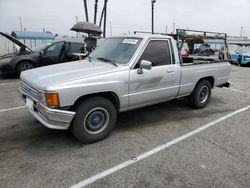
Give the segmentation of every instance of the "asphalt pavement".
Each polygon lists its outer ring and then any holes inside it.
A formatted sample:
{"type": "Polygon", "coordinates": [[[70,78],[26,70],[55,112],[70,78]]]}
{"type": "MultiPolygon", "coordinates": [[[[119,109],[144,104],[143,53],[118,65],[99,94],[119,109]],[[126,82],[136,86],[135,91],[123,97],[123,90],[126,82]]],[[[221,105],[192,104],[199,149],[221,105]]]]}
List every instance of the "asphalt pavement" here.
{"type": "Polygon", "coordinates": [[[29,112],[23,107],[24,103],[19,99],[17,89],[19,85],[19,79],[2,77],[0,79],[0,187],[16,187],[20,188],[37,187],[69,187],[86,183],[88,187],[210,187],[223,187],[227,188],[234,187],[250,187],[250,112],[249,108],[226,118],[222,118],[250,105],[250,67],[240,67],[232,65],[230,81],[232,83],[230,89],[220,88],[214,88],[209,106],[200,110],[194,110],[188,106],[186,99],[181,99],[119,114],[118,122],[116,127],[108,138],[100,142],[89,145],[82,145],[67,131],[59,131],[46,128],[33,118],[29,112]],[[189,134],[207,125],[213,125],[195,134],[189,134]],[[155,148],[168,145],[155,153],[155,148]],[[179,139],[184,135],[189,135],[184,140],[179,139]],[[141,154],[145,157],[139,161],[141,154]],[[220,117],[221,121],[217,122],[220,117]]]}

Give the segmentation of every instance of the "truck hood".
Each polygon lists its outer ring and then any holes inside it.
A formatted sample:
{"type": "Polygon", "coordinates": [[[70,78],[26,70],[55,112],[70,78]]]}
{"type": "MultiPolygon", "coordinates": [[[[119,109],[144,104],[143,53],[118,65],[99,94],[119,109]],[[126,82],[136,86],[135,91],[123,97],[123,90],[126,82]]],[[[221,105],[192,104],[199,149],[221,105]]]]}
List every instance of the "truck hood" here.
{"type": "Polygon", "coordinates": [[[48,66],[29,70],[22,72],[20,77],[22,81],[35,88],[42,90],[47,90],[48,87],[52,87],[63,83],[76,80],[82,78],[87,78],[101,74],[104,74],[115,70],[119,70],[119,69],[124,66],[115,67],[114,65],[108,63],[96,61],[89,62],[88,60],[85,60],[81,61],[77,61],[48,66]]]}

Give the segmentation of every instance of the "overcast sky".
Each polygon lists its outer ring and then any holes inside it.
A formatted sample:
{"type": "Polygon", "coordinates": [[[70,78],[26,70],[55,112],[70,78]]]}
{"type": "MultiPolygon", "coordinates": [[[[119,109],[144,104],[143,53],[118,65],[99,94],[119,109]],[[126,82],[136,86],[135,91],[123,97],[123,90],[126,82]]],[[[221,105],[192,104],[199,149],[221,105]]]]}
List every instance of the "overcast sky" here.
{"type": "MultiPolygon", "coordinates": [[[[155,7],[155,32],[165,32],[167,27],[170,33],[173,29],[173,23],[176,23],[176,28],[184,28],[222,32],[226,32],[231,35],[239,36],[241,28],[243,25],[245,35],[250,36],[250,0],[157,0],[155,7]]],[[[30,31],[41,31],[45,28],[53,33],[57,33],[60,35],[75,35],[75,33],[69,30],[76,21],[75,16],[79,16],[79,21],[85,20],[84,8],[82,0],[0,0],[0,31],[6,32],[10,32],[14,30],[20,30],[19,15],[22,19],[23,27],[30,31]]],[[[110,28],[112,28],[112,34],[119,34],[131,32],[135,30],[142,30],[151,31],[151,0],[108,0],[108,6],[107,29],[107,36],[111,35],[110,28]]],[[[94,0],[88,0],[90,21],[93,21],[93,16],[94,0]]],[[[98,10],[100,14],[104,0],[99,0],[98,10]]]]}

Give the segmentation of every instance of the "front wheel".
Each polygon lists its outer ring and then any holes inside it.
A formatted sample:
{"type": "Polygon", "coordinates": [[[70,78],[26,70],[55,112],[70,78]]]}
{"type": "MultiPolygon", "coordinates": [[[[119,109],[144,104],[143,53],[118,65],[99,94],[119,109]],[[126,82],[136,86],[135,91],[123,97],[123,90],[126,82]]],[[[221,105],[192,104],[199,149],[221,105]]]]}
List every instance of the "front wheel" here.
{"type": "Polygon", "coordinates": [[[190,96],[189,97],[189,103],[191,107],[196,108],[198,109],[203,108],[208,104],[211,94],[211,86],[210,82],[206,80],[201,80],[203,81],[198,82],[194,90],[190,96]]]}
{"type": "Polygon", "coordinates": [[[26,61],[28,62],[21,62],[17,67],[17,75],[20,76],[21,72],[25,71],[26,70],[33,69],[34,68],[34,64],[30,62],[26,61]]]}
{"type": "Polygon", "coordinates": [[[82,103],[76,108],[76,114],[71,125],[71,130],[73,134],[81,143],[88,144],[96,142],[105,139],[110,133],[114,127],[116,123],[117,116],[117,112],[115,107],[112,102],[105,98],[101,97],[94,97],[86,100],[82,103]]]}

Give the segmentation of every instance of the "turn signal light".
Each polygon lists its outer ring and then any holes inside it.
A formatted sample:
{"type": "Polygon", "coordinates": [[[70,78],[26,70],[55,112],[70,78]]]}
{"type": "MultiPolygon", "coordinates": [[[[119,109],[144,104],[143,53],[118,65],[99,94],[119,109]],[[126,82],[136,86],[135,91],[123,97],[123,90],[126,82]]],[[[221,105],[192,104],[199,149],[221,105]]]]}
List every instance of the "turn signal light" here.
{"type": "Polygon", "coordinates": [[[58,93],[45,93],[45,97],[46,101],[48,107],[59,107],[59,98],[58,93]]]}

